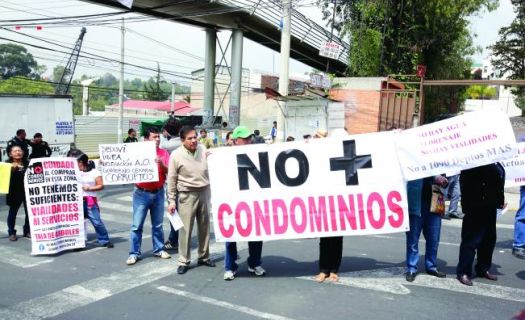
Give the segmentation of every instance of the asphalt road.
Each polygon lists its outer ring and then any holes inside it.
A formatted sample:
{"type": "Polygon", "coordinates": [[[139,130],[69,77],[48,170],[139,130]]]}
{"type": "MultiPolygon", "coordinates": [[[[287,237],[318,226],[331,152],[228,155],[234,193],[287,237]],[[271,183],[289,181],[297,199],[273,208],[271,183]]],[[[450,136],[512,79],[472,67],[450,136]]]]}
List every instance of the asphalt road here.
{"type": "MultiPolygon", "coordinates": [[[[439,269],[447,273],[447,279],[438,279],[421,273],[412,284],[404,281],[405,234],[345,238],[340,282],[317,284],[312,277],[317,273],[318,239],[265,242],[263,249],[263,265],[267,272],[266,277],[256,278],[246,271],[247,250],[245,244],[240,245],[240,272],[234,281],[223,281],[223,244],[212,241],[211,248],[217,268],[193,266],[184,276],[176,274],[176,256],[167,261],[151,256],[150,223],[146,222],[143,244],[144,258],[132,267],[125,264],[129,247],[128,237],[131,220],[131,186],[103,190],[100,202],[102,215],[115,245],[114,249],[99,248],[94,244],[95,234],[90,224],[88,249],[76,252],[66,252],[51,256],[30,256],[30,240],[21,238],[15,243],[7,239],[6,226],[7,206],[0,207],[0,319],[224,319],[509,319],[518,311],[525,308],[525,260],[517,259],[510,254],[513,235],[513,211],[509,212],[498,221],[498,239],[494,257],[494,272],[500,277],[497,282],[474,278],[475,285],[471,287],[462,286],[454,277],[458,256],[461,220],[444,221],[438,257],[439,269]]],[[[23,211],[20,210],[16,228],[20,231],[23,221],[23,211]]],[[[510,197],[509,208],[515,208],[516,197],[510,197]]],[[[419,248],[425,248],[422,240],[419,248]]],[[[0,196],[0,203],[6,203],[0,196]]]]}

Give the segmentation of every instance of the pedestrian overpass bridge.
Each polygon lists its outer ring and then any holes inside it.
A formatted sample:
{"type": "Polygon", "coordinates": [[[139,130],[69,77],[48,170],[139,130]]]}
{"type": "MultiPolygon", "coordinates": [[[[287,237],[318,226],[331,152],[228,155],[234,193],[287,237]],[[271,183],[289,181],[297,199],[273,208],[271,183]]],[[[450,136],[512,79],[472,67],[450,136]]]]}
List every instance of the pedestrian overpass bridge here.
{"type": "MultiPolygon", "coordinates": [[[[242,30],[244,37],[276,51],[280,51],[281,33],[279,28],[282,14],[282,0],[134,0],[132,11],[165,20],[172,20],[178,22],[202,27],[206,29],[220,29],[242,30]]],[[[349,44],[336,36],[331,37],[330,32],[303,15],[296,10],[292,8],[290,56],[299,61],[318,70],[325,71],[328,64],[328,72],[340,75],[344,75],[348,62],[349,44]],[[342,49],[337,59],[329,59],[319,55],[319,51],[324,42],[331,39],[340,45],[342,49]]],[[[123,9],[122,5],[115,0],[85,0],[85,1],[123,9]]]]}
{"type": "MultiPolygon", "coordinates": [[[[130,11],[162,19],[202,27],[206,33],[204,77],[203,126],[210,128],[214,125],[216,54],[217,30],[231,30],[231,69],[229,91],[228,125],[231,129],[239,125],[240,117],[242,70],[242,54],[244,37],[276,51],[280,51],[281,39],[281,32],[280,28],[283,9],[282,0],[134,0],[130,11]]],[[[289,12],[291,16],[290,57],[316,69],[329,72],[338,75],[342,75],[346,72],[349,50],[349,45],[337,37],[333,36],[322,27],[292,8],[289,12]],[[337,43],[342,49],[334,60],[319,55],[320,48],[329,40],[337,43]]],[[[84,1],[122,9],[121,0],[84,0],[84,1]]],[[[226,52],[221,48],[223,59],[226,52]]]]}

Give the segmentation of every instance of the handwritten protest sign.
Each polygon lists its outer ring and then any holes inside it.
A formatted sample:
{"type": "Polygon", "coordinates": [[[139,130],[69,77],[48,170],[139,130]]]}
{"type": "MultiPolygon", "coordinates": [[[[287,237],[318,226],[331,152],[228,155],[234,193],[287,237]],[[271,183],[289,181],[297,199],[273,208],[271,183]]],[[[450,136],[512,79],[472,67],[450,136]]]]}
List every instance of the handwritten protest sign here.
{"type": "Polygon", "coordinates": [[[9,163],[0,163],[0,194],[5,194],[9,193],[10,180],[11,170],[12,165],[9,163]]]}
{"type": "Polygon", "coordinates": [[[128,184],[144,182],[154,182],[159,180],[157,165],[155,161],[156,155],[156,149],[155,142],[140,142],[138,143],[108,144],[99,145],[100,164],[98,168],[102,175],[104,184],[109,185],[128,184]]]}
{"type": "Polygon", "coordinates": [[[208,158],[214,227],[217,241],[245,241],[286,239],[346,235],[359,235],[403,232],[409,229],[405,182],[395,155],[394,132],[379,133],[321,139],[315,139],[308,143],[301,141],[269,145],[261,144],[214,149],[208,158]]]}
{"type": "Polygon", "coordinates": [[[397,145],[397,152],[405,178],[411,180],[444,173],[455,172],[511,158],[518,153],[513,131],[508,116],[498,110],[490,111],[480,111],[469,113],[415,128],[403,131],[399,133],[396,141],[397,145]]]}
{"type": "Polygon", "coordinates": [[[525,185],[525,142],[521,142],[517,144],[518,148],[518,154],[513,158],[508,159],[501,162],[505,169],[505,176],[506,180],[505,183],[505,187],[512,187],[525,185]]]}
{"type": "Polygon", "coordinates": [[[76,160],[69,158],[42,158],[40,159],[32,159],[25,176],[25,191],[32,238],[32,254],[36,255],[57,253],[66,250],[85,247],[82,190],[77,178],[79,172],[76,160]]]}

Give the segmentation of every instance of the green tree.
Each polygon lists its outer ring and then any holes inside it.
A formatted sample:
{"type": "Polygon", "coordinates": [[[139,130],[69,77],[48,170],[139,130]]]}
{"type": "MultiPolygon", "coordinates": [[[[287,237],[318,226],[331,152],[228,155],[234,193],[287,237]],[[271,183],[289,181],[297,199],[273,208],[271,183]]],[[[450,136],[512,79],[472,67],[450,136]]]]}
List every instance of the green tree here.
{"type": "Polygon", "coordinates": [[[61,79],[65,69],[65,67],[61,65],[58,65],[53,68],[52,79],[53,82],[60,82],[61,79]]]}
{"type": "Polygon", "coordinates": [[[491,99],[495,97],[496,95],[496,88],[492,87],[489,87],[485,85],[473,85],[468,88],[466,92],[467,94],[470,99],[491,99]]]}
{"type": "Polygon", "coordinates": [[[45,66],[40,66],[26,48],[20,45],[9,43],[5,44],[0,44],[0,78],[4,79],[8,79],[15,76],[20,76],[35,79],[39,79],[41,74],[45,71],[45,66]]]}
{"type": "Polygon", "coordinates": [[[11,77],[6,80],[0,81],[0,93],[13,94],[54,94],[54,87],[49,83],[42,81],[37,81],[32,79],[21,77],[11,77]]]}
{"type": "MultiPolygon", "coordinates": [[[[469,79],[471,62],[468,57],[475,52],[469,30],[468,17],[484,9],[493,10],[498,4],[497,0],[431,0],[337,0],[335,7],[336,18],[332,22],[333,0],[319,0],[325,19],[330,27],[332,24],[341,37],[349,37],[351,44],[348,72],[350,76],[385,76],[391,74],[414,74],[418,64],[427,65],[426,79],[469,79]]],[[[434,113],[458,111],[465,97],[465,88],[432,88],[425,91],[425,113],[429,120],[434,113]]]]}
{"type": "Polygon", "coordinates": [[[171,85],[161,78],[160,66],[158,63],[157,74],[155,78],[151,77],[144,85],[144,90],[146,91],[145,96],[147,100],[161,101],[165,100],[169,97],[171,90],[171,85]],[[168,86],[170,89],[166,90],[168,86]]]}
{"type": "MultiPolygon", "coordinates": [[[[489,47],[492,51],[492,56],[491,63],[501,74],[512,80],[525,80],[525,0],[511,0],[513,6],[516,13],[516,17],[510,25],[506,27],[502,27],[499,31],[499,40],[493,45],[489,47]]],[[[525,87],[522,86],[511,90],[515,97],[516,104],[522,111],[522,116],[525,112],[525,87]]]]}

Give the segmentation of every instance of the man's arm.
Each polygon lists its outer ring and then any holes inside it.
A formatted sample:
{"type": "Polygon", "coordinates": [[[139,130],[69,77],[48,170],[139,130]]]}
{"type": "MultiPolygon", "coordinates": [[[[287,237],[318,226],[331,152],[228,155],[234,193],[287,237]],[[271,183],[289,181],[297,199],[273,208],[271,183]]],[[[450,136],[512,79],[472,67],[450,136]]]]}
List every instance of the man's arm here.
{"type": "Polygon", "coordinates": [[[176,202],[175,203],[177,191],[178,170],[178,166],[175,155],[174,151],[170,156],[168,168],[167,180],[168,186],[168,201],[169,203],[168,210],[171,214],[175,208],[176,202]]]}
{"type": "Polygon", "coordinates": [[[52,151],[47,142],[45,142],[46,150],[46,157],[50,157],[52,153],[52,151]]]}

